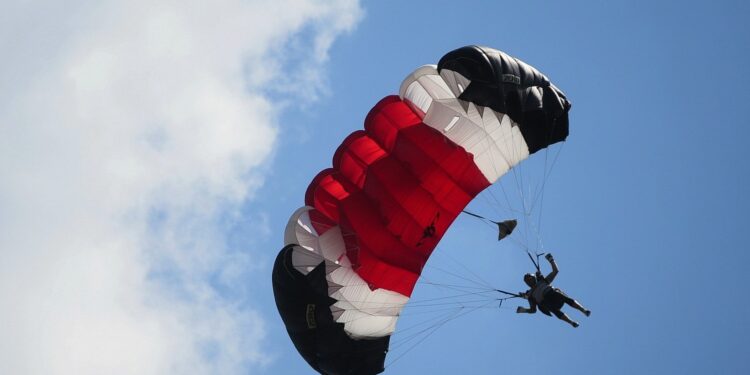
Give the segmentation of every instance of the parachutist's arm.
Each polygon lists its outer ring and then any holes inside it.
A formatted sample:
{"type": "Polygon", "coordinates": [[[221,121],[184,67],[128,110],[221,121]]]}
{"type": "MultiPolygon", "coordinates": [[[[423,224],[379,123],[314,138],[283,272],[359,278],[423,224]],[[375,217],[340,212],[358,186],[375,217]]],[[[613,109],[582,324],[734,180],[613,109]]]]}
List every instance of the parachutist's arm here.
{"type": "Polygon", "coordinates": [[[549,273],[546,277],[547,282],[551,284],[554,279],[558,273],[559,271],[558,267],[554,259],[551,254],[547,254],[546,258],[549,262],[552,268],[552,272],[549,273]]]}
{"type": "Polygon", "coordinates": [[[530,297],[528,301],[530,306],[529,308],[525,308],[521,306],[518,307],[516,312],[519,313],[527,313],[531,314],[535,313],[537,309],[536,304],[530,297]]]}

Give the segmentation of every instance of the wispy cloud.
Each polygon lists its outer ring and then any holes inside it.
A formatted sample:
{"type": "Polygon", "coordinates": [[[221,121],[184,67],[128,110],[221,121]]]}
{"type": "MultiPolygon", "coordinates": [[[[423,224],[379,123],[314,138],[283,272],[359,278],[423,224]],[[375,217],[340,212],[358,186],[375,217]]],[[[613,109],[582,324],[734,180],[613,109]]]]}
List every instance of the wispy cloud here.
{"type": "Polygon", "coordinates": [[[187,2],[126,1],[19,2],[5,5],[0,20],[0,298],[0,374],[241,374],[265,363],[263,319],[236,293],[220,293],[217,283],[228,290],[240,285],[252,268],[247,255],[230,250],[223,226],[262,183],[262,167],[274,148],[279,107],[268,97],[313,100],[320,91],[327,51],[337,36],[353,27],[362,13],[357,2],[300,0],[187,2]]]}

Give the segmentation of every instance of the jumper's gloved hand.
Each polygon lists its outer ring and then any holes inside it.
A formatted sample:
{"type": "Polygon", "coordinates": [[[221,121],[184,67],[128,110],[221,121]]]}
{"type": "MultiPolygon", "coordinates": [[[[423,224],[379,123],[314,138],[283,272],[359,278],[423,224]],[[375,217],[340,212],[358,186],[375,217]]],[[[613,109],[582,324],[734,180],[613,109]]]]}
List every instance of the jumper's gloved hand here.
{"type": "Polygon", "coordinates": [[[518,306],[516,312],[517,313],[523,313],[525,312],[525,308],[524,308],[520,306],[518,306]]]}
{"type": "Polygon", "coordinates": [[[554,260],[554,259],[551,253],[549,253],[545,255],[545,257],[549,262],[550,260],[550,262],[554,260]]]}

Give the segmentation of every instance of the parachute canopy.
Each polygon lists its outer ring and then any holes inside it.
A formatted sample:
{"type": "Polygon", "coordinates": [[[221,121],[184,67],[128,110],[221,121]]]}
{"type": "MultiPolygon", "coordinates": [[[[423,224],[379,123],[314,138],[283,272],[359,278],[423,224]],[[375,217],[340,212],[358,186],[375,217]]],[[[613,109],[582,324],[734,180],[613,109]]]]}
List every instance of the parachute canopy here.
{"type": "MultiPolygon", "coordinates": [[[[363,130],[356,130],[345,138],[333,156],[332,167],[322,171],[312,180],[305,194],[305,204],[291,216],[285,232],[285,244],[276,261],[273,274],[274,293],[278,309],[294,344],[303,357],[316,371],[326,374],[376,374],[383,371],[390,335],[394,332],[399,314],[407,302],[428,258],[453,221],[474,197],[531,154],[567,137],[570,103],[562,92],[535,68],[498,50],[485,47],[467,46],[450,52],[441,58],[438,64],[422,66],[405,78],[397,96],[387,96],[374,106],[366,117],[363,130]]],[[[497,223],[502,234],[510,234],[516,222],[497,223]]]]}

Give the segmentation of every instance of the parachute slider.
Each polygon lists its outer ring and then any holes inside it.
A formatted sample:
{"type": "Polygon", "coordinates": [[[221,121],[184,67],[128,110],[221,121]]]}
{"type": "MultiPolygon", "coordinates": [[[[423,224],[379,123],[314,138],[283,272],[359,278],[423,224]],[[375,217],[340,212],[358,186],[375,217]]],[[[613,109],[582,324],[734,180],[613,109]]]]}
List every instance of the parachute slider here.
{"type": "Polygon", "coordinates": [[[511,234],[517,225],[517,220],[511,219],[512,220],[507,220],[500,222],[495,222],[498,226],[498,241],[501,240],[511,234]]]}
{"type": "Polygon", "coordinates": [[[503,221],[499,222],[488,219],[480,215],[465,210],[461,211],[464,213],[482,220],[496,224],[498,227],[498,241],[501,240],[511,234],[517,225],[517,220],[513,219],[503,221]]]}

